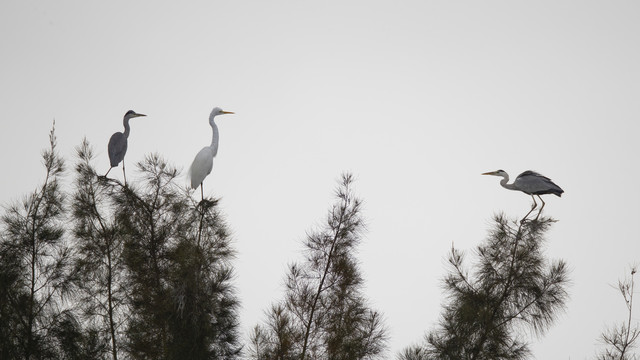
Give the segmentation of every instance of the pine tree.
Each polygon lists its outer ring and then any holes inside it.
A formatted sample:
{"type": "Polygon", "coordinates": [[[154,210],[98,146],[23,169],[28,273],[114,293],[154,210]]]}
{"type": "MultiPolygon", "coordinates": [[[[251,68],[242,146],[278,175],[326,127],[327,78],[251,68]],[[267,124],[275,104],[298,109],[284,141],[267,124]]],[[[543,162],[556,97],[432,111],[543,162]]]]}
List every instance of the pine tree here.
{"type": "Polygon", "coordinates": [[[90,325],[83,326],[73,311],[67,310],[60,315],[55,325],[50,331],[58,349],[56,356],[46,357],[49,359],[53,358],[69,360],[89,360],[104,359],[109,352],[109,343],[100,330],[90,325]]]}
{"type": "Polygon", "coordinates": [[[64,239],[64,208],[65,198],[60,186],[60,179],[64,170],[64,163],[57,153],[55,132],[53,127],[49,135],[50,148],[43,152],[43,160],[46,172],[44,183],[23,201],[8,208],[2,219],[2,236],[0,246],[0,320],[1,327],[0,354],[2,358],[20,358],[27,359],[58,358],[64,351],[60,346],[57,329],[61,328],[66,320],[74,318],[73,314],[65,308],[65,301],[72,291],[70,266],[72,254],[64,239]]]}
{"type": "Polygon", "coordinates": [[[154,154],[137,165],[142,175],[141,186],[132,186],[132,181],[125,186],[116,181],[102,178],[106,186],[112,186],[113,210],[119,233],[123,238],[123,261],[126,266],[129,314],[126,332],[128,354],[133,358],[174,359],[203,359],[234,358],[240,350],[237,332],[238,323],[237,314],[238,301],[231,283],[233,274],[230,262],[234,254],[229,242],[228,231],[214,200],[205,200],[196,205],[186,191],[177,185],[178,171],[154,154]]]}
{"type": "Polygon", "coordinates": [[[531,354],[521,330],[527,329],[541,335],[555,320],[559,311],[564,308],[567,298],[568,271],[564,261],[549,262],[543,255],[543,236],[554,220],[546,218],[518,223],[497,215],[494,228],[486,241],[477,247],[478,261],[473,268],[472,274],[464,267],[464,254],[453,247],[448,259],[451,269],[444,282],[444,287],[449,299],[445,304],[440,325],[427,336],[427,345],[410,349],[399,355],[399,359],[525,359],[531,354]]]}
{"type": "Polygon", "coordinates": [[[251,337],[250,356],[255,359],[367,359],[380,357],[386,346],[386,333],[379,313],[368,308],[362,292],[363,280],[358,270],[357,261],[354,255],[357,246],[360,242],[364,224],[361,214],[361,201],[354,196],[352,189],[353,177],[348,174],[343,176],[341,184],[336,193],[337,201],[330,211],[325,228],[307,235],[305,243],[306,257],[303,263],[290,265],[286,281],[286,291],[285,300],[270,309],[265,325],[257,325],[251,337]]]}
{"type": "Polygon", "coordinates": [[[124,243],[120,225],[116,221],[110,198],[115,188],[100,180],[91,164],[93,154],[90,146],[86,140],[77,149],[78,161],[76,168],[76,190],[73,196],[72,205],[75,241],[77,252],[74,263],[76,284],[79,289],[78,304],[88,322],[93,324],[101,337],[109,339],[111,359],[116,360],[121,352],[120,340],[127,312],[125,277],[125,267],[122,255],[124,243]]]}

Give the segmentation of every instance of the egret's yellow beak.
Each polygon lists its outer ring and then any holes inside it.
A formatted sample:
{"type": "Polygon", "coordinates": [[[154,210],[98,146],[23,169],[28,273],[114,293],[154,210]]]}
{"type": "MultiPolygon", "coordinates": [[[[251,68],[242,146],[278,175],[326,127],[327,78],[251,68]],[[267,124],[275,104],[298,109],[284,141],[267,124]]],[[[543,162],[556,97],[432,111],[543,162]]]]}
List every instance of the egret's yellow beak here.
{"type": "Polygon", "coordinates": [[[228,111],[223,111],[220,113],[225,114],[234,114],[234,112],[228,111]]]}

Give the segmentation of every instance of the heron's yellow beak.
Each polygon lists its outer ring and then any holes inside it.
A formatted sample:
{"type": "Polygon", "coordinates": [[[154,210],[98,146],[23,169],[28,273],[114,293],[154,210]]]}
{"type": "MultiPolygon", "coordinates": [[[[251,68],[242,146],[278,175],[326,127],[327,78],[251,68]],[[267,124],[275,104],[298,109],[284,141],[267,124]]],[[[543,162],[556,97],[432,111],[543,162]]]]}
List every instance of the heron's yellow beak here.
{"type": "Polygon", "coordinates": [[[228,111],[223,111],[220,113],[225,114],[234,114],[234,112],[228,111]]]}
{"type": "Polygon", "coordinates": [[[495,172],[485,172],[487,173],[483,173],[480,175],[495,175],[495,172]]]}
{"type": "Polygon", "coordinates": [[[141,117],[146,116],[148,115],[136,113],[136,117],[141,117]]]}

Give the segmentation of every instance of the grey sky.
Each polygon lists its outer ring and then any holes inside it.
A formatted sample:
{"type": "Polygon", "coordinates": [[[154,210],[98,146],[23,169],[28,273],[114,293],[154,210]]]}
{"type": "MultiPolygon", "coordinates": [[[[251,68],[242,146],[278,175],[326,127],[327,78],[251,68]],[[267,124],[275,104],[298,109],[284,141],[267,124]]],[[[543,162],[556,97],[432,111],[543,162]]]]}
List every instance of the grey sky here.
{"type": "MultiPolygon", "coordinates": [[[[282,296],[282,283],[287,264],[299,258],[304,232],[323,221],[339,174],[347,169],[357,175],[356,192],[364,199],[368,230],[359,253],[371,305],[385,314],[391,337],[391,355],[418,340],[436,324],[443,299],[440,282],[445,272],[445,257],[452,244],[470,252],[485,236],[493,214],[504,210],[511,218],[526,214],[531,200],[527,196],[500,188],[498,178],[479,176],[482,172],[504,169],[513,177],[530,168],[550,177],[566,191],[562,199],[548,197],[546,213],[560,220],[549,233],[548,252],[552,258],[565,258],[572,270],[569,308],[544,338],[534,340],[534,355],[540,359],[592,359],[601,330],[624,317],[624,301],[610,285],[626,274],[629,264],[640,262],[640,243],[637,228],[640,211],[638,120],[640,109],[640,3],[631,1],[437,1],[272,1],[130,2],[24,1],[0,1],[0,142],[4,175],[0,181],[0,202],[7,204],[32,190],[43,178],[39,157],[54,117],[60,149],[71,168],[75,148],[85,136],[97,151],[96,167],[108,170],[106,145],[111,134],[122,129],[122,117],[129,108],[149,116],[132,120],[127,157],[128,181],[135,181],[134,163],[153,151],[185,170],[200,148],[210,143],[211,132],[206,119],[214,105],[237,113],[219,118],[221,144],[212,175],[205,180],[205,193],[222,198],[221,206],[234,233],[238,290],[242,301],[241,319],[244,333],[263,317],[263,311],[282,296]]],[[[122,177],[121,169],[114,169],[110,175],[122,177]]]]}

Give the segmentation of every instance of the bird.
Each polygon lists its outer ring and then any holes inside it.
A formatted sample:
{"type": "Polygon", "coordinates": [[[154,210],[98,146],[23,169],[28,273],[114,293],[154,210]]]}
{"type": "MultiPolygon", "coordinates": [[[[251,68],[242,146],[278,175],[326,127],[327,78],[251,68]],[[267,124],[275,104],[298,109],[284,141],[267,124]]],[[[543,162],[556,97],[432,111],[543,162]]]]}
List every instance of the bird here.
{"type": "Polygon", "coordinates": [[[503,170],[498,170],[496,171],[483,173],[482,175],[487,175],[500,176],[503,178],[500,182],[501,186],[507,189],[521,191],[531,196],[534,202],[531,209],[523,219],[523,220],[537,207],[537,203],[535,199],[534,195],[538,197],[542,203],[542,207],[540,209],[536,218],[537,220],[545,205],[545,203],[539,195],[553,194],[559,197],[564,193],[564,190],[548,178],[534,171],[530,170],[525,171],[518,175],[514,182],[508,185],[509,175],[503,170]]]}
{"type": "Polygon", "coordinates": [[[116,132],[111,137],[108,144],[108,153],[110,161],[110,168],[104,176],[106,177],[112,168],[117,166],[122,160],[124,181],[126,186],[126,177],[124,159],[127,149],[128,143],[127,139],[130,133],[129,120],[136,117],[142,117],[147,115],[137,113],[132,110],[128,110],[124,116],[123,123],[125,130],[124,132],[116,132]]]}
{"type": "Polygon", "coordinates": [[[229,111],[225,111],[218,107],[214,107],[209,117],[209,123],[212,128],[212,140],[210,145],[202,148],[195,157],[190,167],[189,172],[192,189],[196,189],[199,185],[201,189],[201,200],[204,200],[203,193],[203,181],[207,175],[211,173],[213,166],[213,159],[217,154],[219,142],[219,130],[214,120],[216,116],[226,114],[234,114],[234,112],[229,111]]]}

